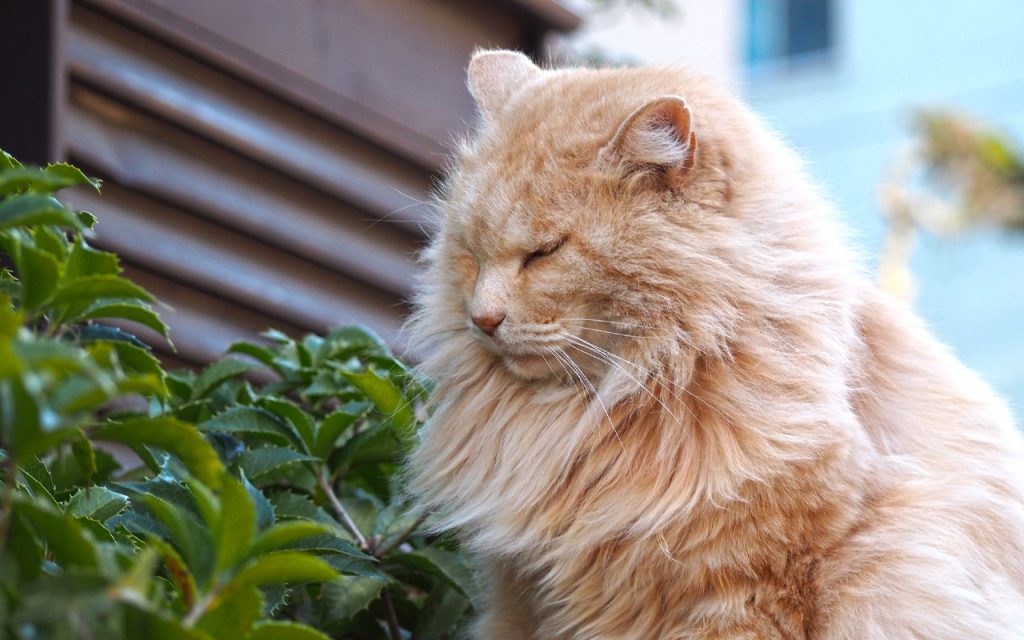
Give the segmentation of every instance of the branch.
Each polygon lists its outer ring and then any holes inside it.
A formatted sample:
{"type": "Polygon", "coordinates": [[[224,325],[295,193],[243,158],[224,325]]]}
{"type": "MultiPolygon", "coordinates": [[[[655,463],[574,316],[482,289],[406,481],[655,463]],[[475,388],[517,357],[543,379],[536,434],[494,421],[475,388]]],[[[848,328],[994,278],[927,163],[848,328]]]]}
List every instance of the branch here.
{"type": "Polygon", "coordinates": [[[334,491],[326,477],[321,473],[316,473],[319,486],[327,497],[338,519],[349,531],[356,539],[363,551],[369,551],[369,546],[367,539],[360,531],[351,517],[346,510],[334,491]]]}

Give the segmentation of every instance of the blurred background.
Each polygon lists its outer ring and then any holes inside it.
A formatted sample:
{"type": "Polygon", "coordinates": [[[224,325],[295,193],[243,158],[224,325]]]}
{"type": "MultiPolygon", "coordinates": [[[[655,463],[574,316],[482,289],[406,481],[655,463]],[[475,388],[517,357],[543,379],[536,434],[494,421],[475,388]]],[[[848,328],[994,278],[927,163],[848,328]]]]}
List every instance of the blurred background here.
{"type": "Polygon", "coordinates": [[[100,216],[96,244],[122,253],[130,276],[164,299],[177,350],[160,347],[171,363],[196,364],[213,359],[235,338],[252,338],[271,325],[295,334],[350,322],[366,323],[391,340],[398,334],[415,271],[415,252],[432,230],[428,197],[454,135],[469,128],[475,111],[463,84],[465,63],[475,46],[515,47],[536,58],[578,64],[683,64],[713,76],[748,102],[805,157],[808,171],[840,208],[874,278],[919,310],[933,330],[1022,412],[1024,397],[1024,170],[1018,141],[1024,137],[1023,3],[1011,0],[936,3],[924,0],[301,0],[4,0],[0,44],[6,79],[0,110],[0,146],[28,162],[67,160],[106,180],[102,197],[75,192],[68,202],[100,216]]]}

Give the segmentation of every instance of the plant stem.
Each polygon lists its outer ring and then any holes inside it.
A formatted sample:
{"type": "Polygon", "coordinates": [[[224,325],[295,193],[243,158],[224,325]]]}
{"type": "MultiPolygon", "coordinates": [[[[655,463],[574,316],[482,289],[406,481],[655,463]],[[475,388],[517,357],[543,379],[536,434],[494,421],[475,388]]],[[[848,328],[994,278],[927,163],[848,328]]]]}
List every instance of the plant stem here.
{"type": "Polygon", "coordinates": [[[342,504],[324,474],[322,472],[317,474],[319,486],[327,497],[338,519],[349,531],[356,539],[360,546],[364,551],[368,551],[369,545],[366,538],[358,528],[355,523],[342,504]]]}
{"type": "Polygon", "coordinates": [[[397,616],[390,593],[386,586],[382,592],[382,601],[385,607],[387,614],[387,621],[390,637],[394,640],[401,640],[402,636],[400,626],[397,619],[397,616]]]}
{"type": "Polygon", "coordinates": [[[429,516],[429,513],[422,513],[413,524],[404,531],[394,540],[384,548],[377,553],[377,557],[384,557],[397,548],[416,532],[429,516]]]}

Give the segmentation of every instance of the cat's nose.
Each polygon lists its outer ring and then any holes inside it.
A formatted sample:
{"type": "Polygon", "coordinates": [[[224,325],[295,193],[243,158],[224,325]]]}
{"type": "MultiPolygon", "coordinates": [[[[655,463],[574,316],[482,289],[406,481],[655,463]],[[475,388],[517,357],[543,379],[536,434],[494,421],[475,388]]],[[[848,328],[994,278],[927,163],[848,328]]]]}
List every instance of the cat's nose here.
{"type": "Polygon", "coordinates": [[[499,314],[491,314],[478,316],[473,314],[472,319],[473,323],[487,335],[493,336],[499,325],[506,319],[506,313],[501,313],[499,314]]]}

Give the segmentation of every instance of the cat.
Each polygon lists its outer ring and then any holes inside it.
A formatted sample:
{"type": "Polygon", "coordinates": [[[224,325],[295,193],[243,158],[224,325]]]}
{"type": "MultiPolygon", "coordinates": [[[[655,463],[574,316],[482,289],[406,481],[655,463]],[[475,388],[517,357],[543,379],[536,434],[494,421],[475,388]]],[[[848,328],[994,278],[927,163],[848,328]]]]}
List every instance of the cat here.
{"type": "Polygon", "coordinates": [[[481,50],[470,61],[467,81],[480,113],[479,129],[460,148],[439,194],[440,229],[424,253],[424,272],[406,334],[436,384],[429,403],[433,413],[409,462],[410,481],[423,504],[479,558],[487,588],[473,637],[491,640],[1024,638],[1024,445],[1003,402],[932,337],[906,306],[890,299],[865,277],[831,207],[806,179],[795,155],[736,99],[696,75],[673,69],[541,69],[519,52],[481,50]]]}

